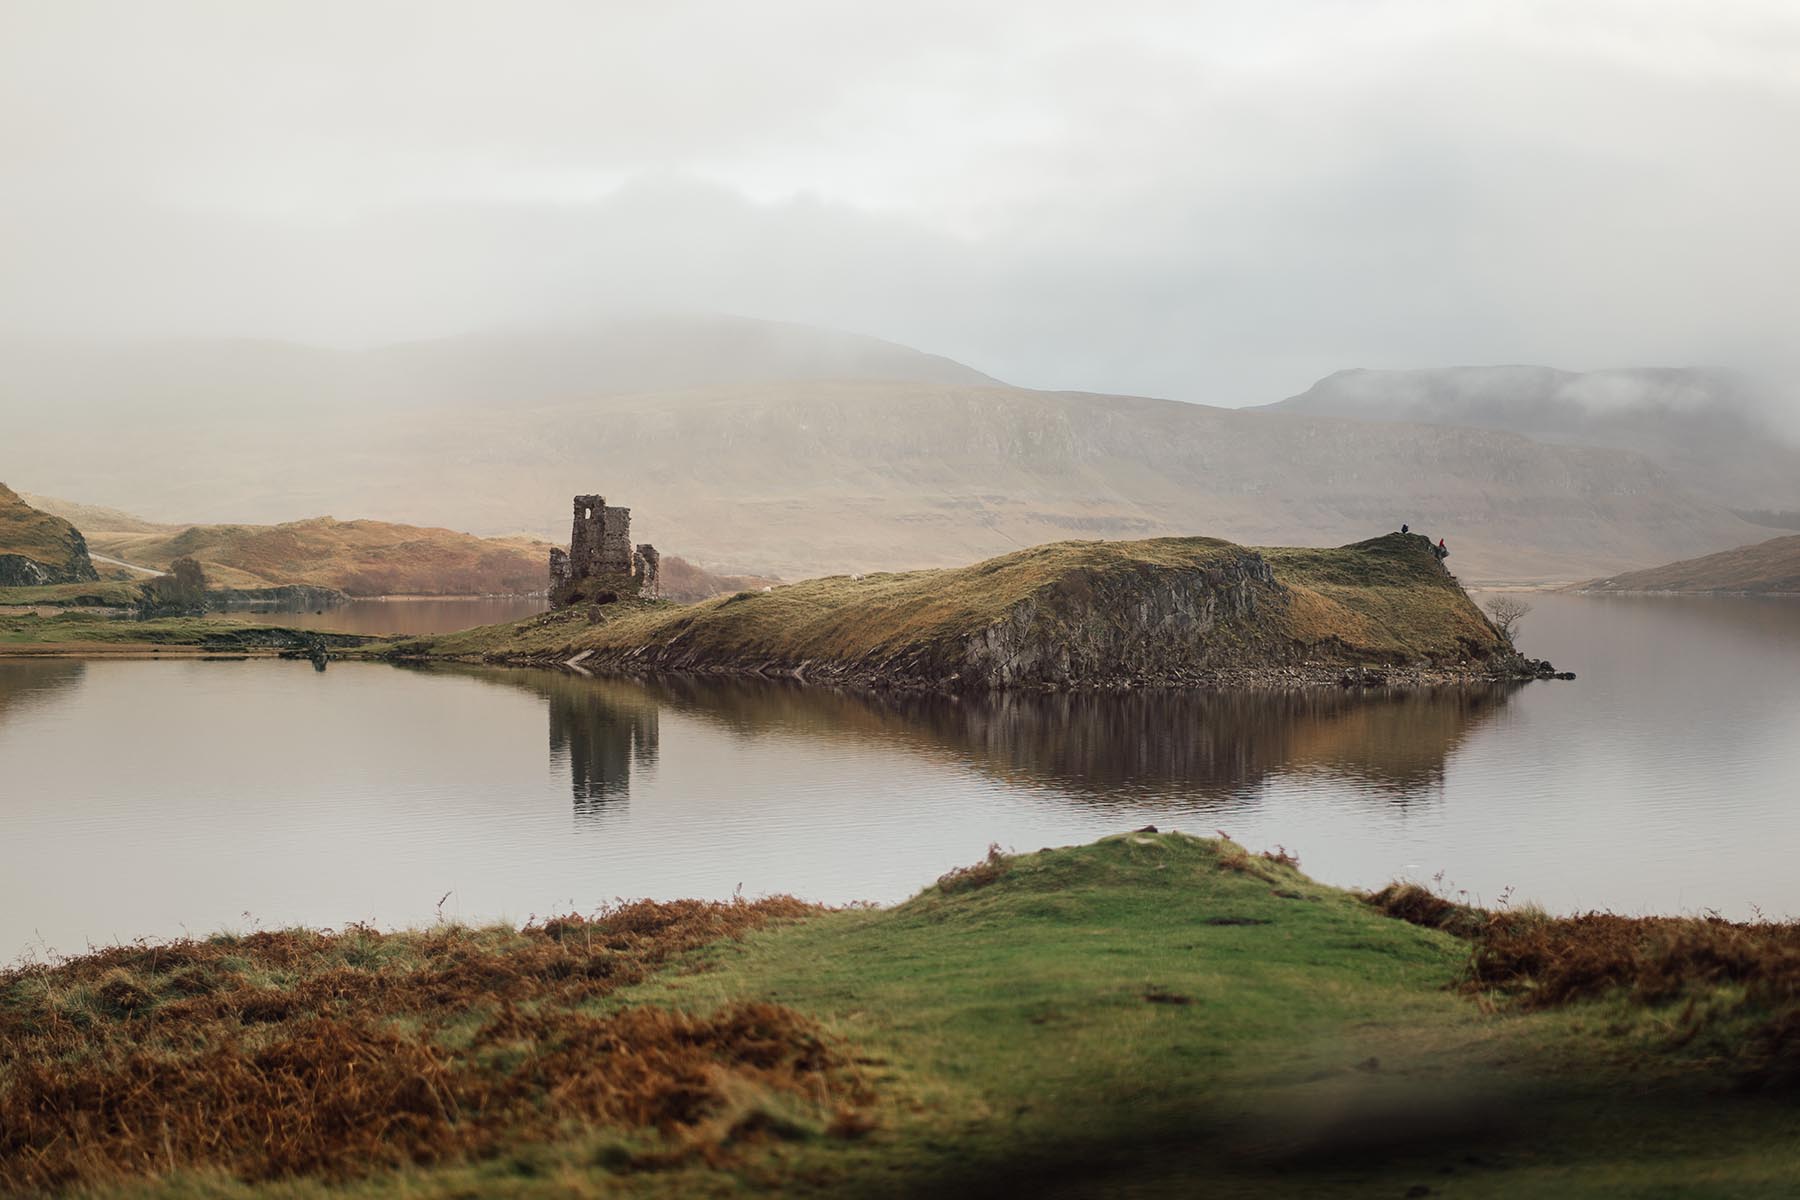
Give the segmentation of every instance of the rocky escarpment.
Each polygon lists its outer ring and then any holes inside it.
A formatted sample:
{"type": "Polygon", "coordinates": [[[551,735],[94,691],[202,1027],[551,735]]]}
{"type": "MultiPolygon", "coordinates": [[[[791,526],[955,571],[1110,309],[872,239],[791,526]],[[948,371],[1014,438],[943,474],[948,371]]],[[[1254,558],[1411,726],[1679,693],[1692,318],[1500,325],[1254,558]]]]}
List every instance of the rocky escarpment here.
{"type": "Polygon", "coordinates": [[[82,534],[67,521],[31,507],[9,488],[0,483],[0,586],[28,587],[55,584],[92,582],[98,579],[82,534]]]}
{"type": "Polygon", "coordinates": [[[1275,620],[1284,614],[1288,594],[1260,554],[1244,550],[1203,566],[1125,571],[1074,570],[1013,607],[1003,619],[961,639],[951,678],[990,688],[1156,680],[1218,670],[1243,661],[1249,651],[1268,664],[1292,657],[1289,648],[1257,627],[1259,613],[1275,620]]]}

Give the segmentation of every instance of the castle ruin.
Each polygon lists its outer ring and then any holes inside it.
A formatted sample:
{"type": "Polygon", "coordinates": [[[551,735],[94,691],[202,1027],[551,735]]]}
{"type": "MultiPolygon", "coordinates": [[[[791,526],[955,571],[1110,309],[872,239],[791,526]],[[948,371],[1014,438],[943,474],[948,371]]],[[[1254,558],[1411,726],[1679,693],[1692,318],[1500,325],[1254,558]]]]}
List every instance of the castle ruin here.
{"type": "Polygon", "coordinates": [[[602,495],[580,495],[573,497],[573,522],[569,549],[552,548],[549,558],[551,607],[565,607],[578,602],[603,603],[627,595],[658,596],[660,556],[653,545],[630,543],[630,508],[607,505],[602,495]]]}

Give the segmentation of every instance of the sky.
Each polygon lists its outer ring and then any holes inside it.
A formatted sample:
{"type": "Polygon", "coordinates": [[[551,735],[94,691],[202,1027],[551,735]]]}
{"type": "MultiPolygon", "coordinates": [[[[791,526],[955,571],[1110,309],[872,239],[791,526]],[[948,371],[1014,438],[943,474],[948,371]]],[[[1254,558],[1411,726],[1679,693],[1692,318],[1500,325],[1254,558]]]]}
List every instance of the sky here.
{"type": "Polygon", "coordinates": [[[548,3],[0,0],[0,338],[267,337],[352,346],[493,329],[569,328],[619,312],[728,312],[864,332],[951,356],[1016,384],[1158,395],[1224,405],[1270,402],[1338,368],[1530,362],[1569,367],[1718,364],[1800,380],[1790,349],[1800,254],[1800,7],[1785,0],[1637,0],[1171,3],[765,0],[548,3]]]}

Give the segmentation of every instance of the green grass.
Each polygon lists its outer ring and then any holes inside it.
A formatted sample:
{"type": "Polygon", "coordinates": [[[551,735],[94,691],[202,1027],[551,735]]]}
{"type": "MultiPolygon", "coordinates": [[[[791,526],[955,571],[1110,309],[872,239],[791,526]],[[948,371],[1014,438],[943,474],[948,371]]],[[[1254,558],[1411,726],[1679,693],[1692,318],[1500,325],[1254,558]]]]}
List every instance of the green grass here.
{"type": "Polygon", "coordinates": [[[0,587],[0,606],[130,607],[135,605],[142,596],[142,583],[133,581],[103,581],[98,582],[57,584],[28,587],[0,587]]]}
{"type": "Polygon", "coordinates": [[[954,891],[935,886],[895,909],[847,909],[715,944],[598,1003],[601,1012],[651,1004],[704,1013],[741,998],[771,1001],[815,1018],[856,1053],[874,1093],[873,1130],[858,1140],[822,1137],[819,1116],[795,1101],[783,1133],[653,1172],[625,1168],[641,1145],[585,1127],[484,1163],[380,1175],[334,1188],[307,1180],[251,1186],[195,1175],[99,1195],[511,1197],[811,1195],[1054,1196],[1787,1196],[1800,1184],[1800,1116],[1785,1098],[1738,1094],[1702,1060],[1648,1050],[1640,1026],[1655,1016],[1603,1001],[1554,1012],[1497,1014],[1452,988],[1468,949],[1447,935],[1386,917],[1358,899],[1227,843],[1167,833],[1123,835],[1093,845],[1009,857],[954,891]]]}
{"type": "Polygon", "coordinates": [[[359,646],[373,639],[356,635],[329,633],[319,634],[264,624],[209,617],[172,617],[143,620],[119,619],[76,609],[48,617],[0,615],[0,654],[10,648],[22,652],[93,647],[99,650],[142,646],[227,651],[301,646],[319,638],[332,647],[359,646]]]}
{"type": "Polygon", "coordinates": [[[896,661],[934,663],[948,673],[968,660],[968,647],[987,631],[1015,619],[1040,621],[1048,644],[1110,624],[1125,627],[1122,642],[1143,631],[1129,628],[1143,596],[1230,586],[1230,571],[1259,552],[1274,570],[1275,586],[1255,585],[1260,605],[1253,617],[1226,612],[1203,636],[1249,665],[1258,666],[1299,648],[1333,662],[1454,662],[1503,650],[1496,632],[1454,580],[1439,568],[1423,539],[1394,535],[1336,549],[1245,548],[1211,538],[1163,538],[1129,542],[1057,542],[961,568],[821,578],[684,606],[635,602],[604,606],[598,623],[573,610],[438,637],[408,640],[389,648],[395,655],[496,661],[565,659],[586,651],[611,660],[648,654],[646,661],[706,666],[875,666],[896,661]]]}
{"type": "Polygon", "coordinates": [[[1455,579],[1438,566],[1426,537],[1395,533],[1337,549],[1270,547],[1260,549],[1278,578],[1302,597],[1295,616],[1296,636],[1308,643],[1337,639],[1376,656],[1453,656],[1469,648],[1497,649],[1500,642],[1492,626],[1455,579]]]}

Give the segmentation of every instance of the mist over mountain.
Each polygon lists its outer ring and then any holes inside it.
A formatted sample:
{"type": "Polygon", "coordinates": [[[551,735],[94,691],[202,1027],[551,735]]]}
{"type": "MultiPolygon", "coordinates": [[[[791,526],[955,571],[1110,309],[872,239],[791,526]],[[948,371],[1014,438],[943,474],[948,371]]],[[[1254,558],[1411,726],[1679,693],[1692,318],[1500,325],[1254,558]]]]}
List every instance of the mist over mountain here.
{"type": "Polygon", "coordinates": [[[1669,470],[1688,489],[1740,510],[1800,511],[1800,445],[1772,419],[1773,400],[1744,376],[1730,371],[1695,368],[1642,368],[1576,372],[1522,365],[1396,370],[1343,370],[1326,377],[1301,394],[1266,407],[1272,410],[1310,415],[1489,428],[1524,434],[1541,441],[1614,448],[1639,453],[1669,470]]]}
{"type": "Polygon", "coordinates": [[[1205,533],[1249,544],[1341,544],[1406,523],[1450,541],[1454,567],[1468,578],[1582,578],[1756,541],[1757,530],[1644,458],[1625,451],[1537,441],[1511,432],[1433,424],[1392,424],[1275,410],[1231,410],[1151,398],[1010,388],[958,363],[872,339],[787,325],[714,318],[666,318],[597,328],[591,335],[480,336],[350,352],[251,342],[133,347],[111,355],[39,352],[33,372],[12,372],[3,385],[28,430],[16,476],[33,491],[127,510],[159,521],[275,523],[327,515],[563,539],[569,495],[597,491],[634,509],[636,536],[717,570],[783,575],[956,564],[1055,538],[1205,533]]]}

